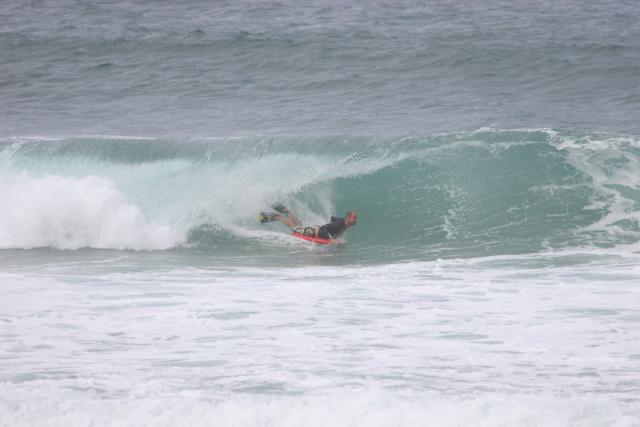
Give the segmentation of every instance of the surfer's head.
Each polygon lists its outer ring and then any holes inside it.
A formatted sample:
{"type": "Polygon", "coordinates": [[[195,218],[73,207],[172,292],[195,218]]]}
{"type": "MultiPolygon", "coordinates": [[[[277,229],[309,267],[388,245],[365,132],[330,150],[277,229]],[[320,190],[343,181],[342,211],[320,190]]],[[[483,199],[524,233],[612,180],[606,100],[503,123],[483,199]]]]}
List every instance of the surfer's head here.
{"type": "Polygon", "coordinates": [[[348,227],[356,224],[358,219],[357,213],[353,211],[350,211],[346,213],[345,218],[345,225],[348,227]]]}

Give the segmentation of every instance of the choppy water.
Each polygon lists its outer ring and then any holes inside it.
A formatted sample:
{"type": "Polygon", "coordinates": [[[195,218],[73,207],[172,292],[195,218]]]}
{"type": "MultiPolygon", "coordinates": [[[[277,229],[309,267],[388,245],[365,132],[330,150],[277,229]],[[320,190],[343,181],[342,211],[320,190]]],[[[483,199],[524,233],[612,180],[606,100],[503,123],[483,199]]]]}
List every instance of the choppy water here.
{"type": "Polygon", "coordinates": [[[640,426],[640,115],[640,6],[635,2],[354,2],[107,2],[40,1],[0,3],[0,425],[337,425],[640,426]],[[286,203],[307,224],[324,223],[329,216],[357,209],[361,221],[345,234],[346,245],[322,249],[291,238],[279,224],[257,225],[257,213],[275,201],[286,203]]]}
{"type": "Polygon", "coordinates": [[[583,2],[579,1],[407,1],[400,4],[380,1],[283,1],[277,2],[221,1],[217,2],[123,1],[108,2],[59,0],[55,1],[4,2],[0,5],[1,87],[3,98],[0,113],[6,132],[17,135],[75,135],[82,133],[151,136],[173,135],[202,136],[297,133],[302,134],[366,133],[395,134],[473,130],[481,127],[512,128],[561,128],[639,133],[638,112],[640,105],[640,29],[637,23],[640,7],[636,1],[583,2]]]}

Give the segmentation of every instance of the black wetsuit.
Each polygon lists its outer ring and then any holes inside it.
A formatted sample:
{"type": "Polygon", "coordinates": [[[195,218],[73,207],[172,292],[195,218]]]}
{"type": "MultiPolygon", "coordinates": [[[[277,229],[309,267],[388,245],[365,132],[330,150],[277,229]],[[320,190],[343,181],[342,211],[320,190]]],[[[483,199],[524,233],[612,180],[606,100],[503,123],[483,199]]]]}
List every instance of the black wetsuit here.
{"type": "Polygon", "coordinates": [[[330,223],[320,226],[318,233],[318,237],[324,239],[334,239],[338,237],[343,234],[347,227],[343,218],[333,217],[332,215],[330,223]]]}

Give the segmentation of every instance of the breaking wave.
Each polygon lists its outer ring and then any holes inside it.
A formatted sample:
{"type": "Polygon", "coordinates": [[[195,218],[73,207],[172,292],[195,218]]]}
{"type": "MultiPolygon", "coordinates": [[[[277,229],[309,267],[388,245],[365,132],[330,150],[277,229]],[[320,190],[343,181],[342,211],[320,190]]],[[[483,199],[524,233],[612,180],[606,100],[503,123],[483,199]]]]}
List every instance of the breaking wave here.
{"type": "Polygon", "coordinates": [[[386,138],[345,137],[217,138],[171,140],[119,137],[30,138],[18,137],[0,139],[0,197],[4,204],[0,224],[0,248],[89,248],[159,250],[189,246],[207,250],[258,249],[296,244],[277,223],[261,226],[256,221],[257,213],[278,200],[288,205],[307,224],[323,223],[332,215],[357,209],[361,222],[345,235],[351,248],[389,259],[424,259],[522,253],[571,247],[626,247],[635,250],[640,238],[640,144],[636,137],[546,130],[483,130],[418,137],[386,138]]]}

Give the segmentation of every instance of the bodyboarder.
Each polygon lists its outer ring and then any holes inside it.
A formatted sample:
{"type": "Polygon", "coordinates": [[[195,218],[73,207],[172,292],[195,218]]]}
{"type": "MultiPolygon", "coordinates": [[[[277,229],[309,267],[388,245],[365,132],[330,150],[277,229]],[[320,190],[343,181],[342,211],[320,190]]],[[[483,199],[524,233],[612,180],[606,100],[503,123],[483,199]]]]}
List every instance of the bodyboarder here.
{"type": "Polygon", "coordinates": [[[279,221],[289,227],[294,234],[310,237],[328,240],[333,243],[339,237],[350,227],[356,224],[358,219],[357,213],[353,211],[347,212],[344,218],[334,217],[332,216],[329,223],[323,225],[309,226],[303,226],[300,220],[294,215],[286,207],[279,203],[275,203],[272,207],[276,212],[271,213],[265,212],[261,212],[259,216],[260,223],[265,223],[275,221],[279,221]]]}

